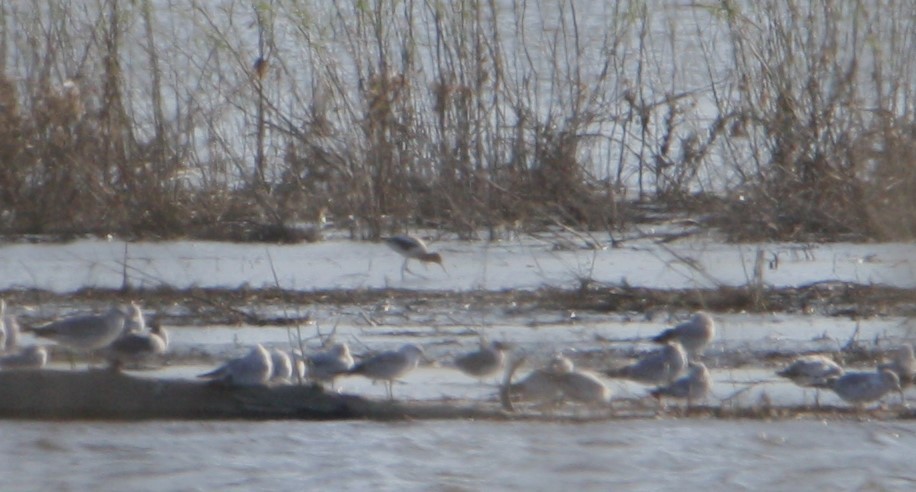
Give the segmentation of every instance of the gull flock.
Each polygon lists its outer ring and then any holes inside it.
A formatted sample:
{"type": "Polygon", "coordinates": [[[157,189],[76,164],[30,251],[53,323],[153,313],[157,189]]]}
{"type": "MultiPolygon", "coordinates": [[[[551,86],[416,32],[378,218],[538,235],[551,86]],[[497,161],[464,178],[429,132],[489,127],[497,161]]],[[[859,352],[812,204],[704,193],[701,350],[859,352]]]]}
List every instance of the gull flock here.
{"type": "MultiPolygon", "coordinates": [[[[704,350],[715,337],[715,321],[707,313],[697,312],[684,322],[661,331],[651,339],[658,347],[642,354],[633,362],[592,372],[577,368],[571,359],[559,351],[540,367],[535,367],[514,383],[512,377],[523,357],[512,359],[513,344],[503,341],[488,342],[482,339],[478,350],[459,354],[442,363],[483,384],[502,376],[502,383],[512,401],[532,403],[542,407],[554,407],[567,402],[592,407],[611,404],[612,392],[607,382],[616,379],[629,380],[646,386],[645,397],[657,399],[659,405],[671,400],[686,401],[687,407],[707,399],[711,392],[712,378],[702,359],[704,350]]],[[[39,370],[47,365],[49,358],[48,346],[35,344],[21,346],[22,333],[32,333],[36,338],[49,340],[69,354],[79,353],[102,357],[112,370],[141,367],[161,362],[169,347],[169,333],[157,319],[148,325],[139,304],[116,306],[101,314],[81,314],[62,318],[40,326],[22,326],[16,317],[8,313],[6,303],[0,299],[0,370],[39,370]]],[[[394,400],[394,385],[423,363],[434,363],[419,344],[408,343],[397,349],[370,353],[355,360],[347,343],[328,342],[324,348],[308,354],[257,344],[238,357],[224,362],[198,377],[211,383],[229,386],[276,385],[307,381],[333,388],[341,377],[359,376],[384,384],[387,397],[394,400]]],[[[879,364],[874,371],[847,371],[828,356],[815,354],[801,356],[774,374],[805,388],[831,390],[840,398],[859,409],[895,391],[905,405],[903,388],[910,384],[916,372],[916,359],[911,346],[906,344],[897,348],[887,362],[879,364]]]]}
{"type": "MultiPolygon", "coordinates": [[[[511,379],[526,356],[512,358],[513,343],[481,340],[479,349],[453,357],[446,364],[482,384],[502,375],[501,387],[512,401],[530,402],[543,407],[553,407],[568,402],[594,407],[610,404],[613,394],[606,381],[617,379],[628,380],[647,386],[646,397],[656,398],[659,405],[672,399],[686,401],[688,408],[696,402],[706,400],[711,393],[712,379],[709,369],[702,359],[704,350],[716,336],[716,323],[709,314],[700,311],[676,326],[662,330],[649,340],[660,346],[641,355],[635,361],[593,372],[576,368],[572,360],[558,351],[544,365],[533,369],[516,382],[511,379]]],[[[19,346],[24,332],[53,342],[70,356],[72,369],[74,353],[102,357],[113,371],[160,364],[169,348],[169,333],[156,318],[148,327],[141,307],[136,303],[112,307],[104,313],[80,314],[59,319],[40,326],[21,326],[16,316],[8,313],[6,302],[0,298],[0,370],[40,370],[49,363],[49,349],[43,345],[19,346]]],[[[323,349],[305,355],[299,348],[290,352],[257,344],[238,357],[226,361],[197,378],[228,387],[288,384],[305,381],[334,387],[340,377],[358,376],[384,383],[387,397],[394,400],[394,385],[423,363],[434,363],[419,344],[408,343],[398,349],[369,353],[355,360],[347,344],[327,340],[323,349]]],[[[819,390],[832,390],[838,397],[859,409],[894,392],[898,392],[902,404],[906,405],[903,389],[911,383],[916,372],[916,360],[912,346],[905,344],[895,350],[891,359],[878,365],[874,371],[849,372],[825,354],[804,354],[774,374],[801,387],[815,389],[815,403],[819,408],[819,390]]],[[[436,263],[447,274],[440,253],[430,251],[422,239],[401,234],[387,239],[384,243],[404,258],[400,274],[412,273],[407,262],[436,263]]]]}

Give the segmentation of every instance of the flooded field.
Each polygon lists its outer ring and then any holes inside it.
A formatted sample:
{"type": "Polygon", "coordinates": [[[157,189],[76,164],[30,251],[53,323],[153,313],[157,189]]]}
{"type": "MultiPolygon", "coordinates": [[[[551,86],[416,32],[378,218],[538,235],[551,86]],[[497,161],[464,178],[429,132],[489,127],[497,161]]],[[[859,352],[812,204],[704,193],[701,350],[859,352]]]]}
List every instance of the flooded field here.
{"type": "MultiPolygon", "coordinates": [[[[851,368],[870,370],[897,345],[914,340],[914,246],[909,244],[789,245],[727,245],[692,240],[663,248],[650,241],[634,241],[625,249],[557,250],[555,241],[528,239],[490,245],[444,241],[433,245],[444,255],[446,271],[414,265],[415,275],[400,276],[401,259],[383,245],[339,240],[317,245],[259,246],[213,243],[130,244],[85,240],[63,245],[5,245],[1,288],[12,312],[29,325],[76,312],[97,311],[114,302],[137,300],[148,318],[159,318],[170,331],[171,345],[160,369],[127,371],[141,378],[191,379],[255,344],[314,352],[329,335],[348,343],[357,359],[410,342],[422,345],[427,359],[393,388],[397,400],[468,404],[499,409],[496,380],[484,385],[452,368],[454,357],[476,348],[481,337],[513,343],[512,357],[525,357],[519,376],[541,366],[555,353],[565,354],[580,368],[595,372],[612,392],[611,405],[595,409],[566,405],[529,421],[332,422],[64,422],[0,421],[3,454],[13,457],[0,463],[0,475],[12,489],[297,489],[313,487],[444,490],[538,490],[563,486],[652,490],[727,484],[728,488],[908,489],[916,478],[903,452],[913,446],[916,426],[911,419],[894,419],[900,398],[889,394],[881,411],[834,413],[848,406],[830,391],[820,391],[821,411],[806,412],[801,419],[717,419],[704,412],[685,418],[682,401],[662,408],[647,394],[651,386],[603,376],[603,370],[631,361],[656,347],[648,339],[702,307],[675,295],[672,305],[653,300],[645,311],[577,308],[569,304],[583,279],[624,296],[633,285],[654,292],[695,289],[701,302],[710,288],[745,286],[758,249],[784,258],[764,272],[765,289],[786,291],[819,282],[841,292],[857,285],[902,291],[894,300],[833,303],[830,296],[754,312],[710,309],[718,332],[701,357],[712,373],[712,388],[703,408],[813,408],[814,390],[800,388],[774,374],[800,353],[825,353],[851,368]]],[[[385,387],[354,375],[339,379],[337,390],[383,400],[385,387]]],[[[43,343],[52,348],[52,369],[70,370],[65,354],[26,333],[21,344],[43,343]]],[[[587,287],[582,296],[600,297],[602,291],[587,287]]],[[[542,410],[523,407],[529,417],[542,410]]]]}
{"type": "Polygon", "coordinates": [[[911,490],[916,479],[910,453],[916,443],[916,426],[912,422],[736,421],[662,419],[576,424],[546,423],[503,423],[463,421],[384,423],[360,422],[177,422],[117,423],[4,422],[0,451],[6,457],[0,464],[5,488],[12,490],[294,490],[326,488],[341,490],[547,490],[561,488],[580,490],[693,490],[711,486],[733,490],[788,490],[811,489],[850,490],[911,490]]]}

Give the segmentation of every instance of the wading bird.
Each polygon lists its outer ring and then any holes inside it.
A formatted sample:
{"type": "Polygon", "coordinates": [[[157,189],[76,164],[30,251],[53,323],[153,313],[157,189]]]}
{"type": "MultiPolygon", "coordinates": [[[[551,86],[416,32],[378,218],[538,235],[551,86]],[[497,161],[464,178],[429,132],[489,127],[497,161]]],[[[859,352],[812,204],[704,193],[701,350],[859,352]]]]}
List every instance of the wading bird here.
{"type": "Polygon", "coordinates": [[[386,245],[404,257],[404,261],[401,270],[401,277],[404,278],[404,272],[414,273],[409,270],[408,265],[409,260],[415,259],[421,262],[426,262],[439,264],[443,271],[447,272],[442,262],[442,258],[440,254],[436,252],[430,252],[424,242],[420,239],[416,237],[408,235],[396,235],[385,240],[386,245]]]}

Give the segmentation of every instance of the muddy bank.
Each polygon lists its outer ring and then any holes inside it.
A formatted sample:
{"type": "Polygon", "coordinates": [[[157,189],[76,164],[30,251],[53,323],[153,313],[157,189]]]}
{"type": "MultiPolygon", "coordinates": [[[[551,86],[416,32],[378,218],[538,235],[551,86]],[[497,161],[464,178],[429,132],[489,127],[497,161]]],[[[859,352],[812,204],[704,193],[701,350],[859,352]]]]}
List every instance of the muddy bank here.
{"type": "Polygon", "coordinates": [[[189,420],[267,419],[320,420],[358,419],[375,420],[440,420],[447,419],[559,421],[580,422],[622,419],[669,418],[730,419],[759,419],[770,420],[803,418],[822,419],[914,419],[916,411],[896,404],[860,411],[849,407],[775,406],[763,403],[755,406],[712,405],[659,407],[642,399],[616,399],[610,405],[587,407],[572,405],[550,407],[515,404],[510,412],[497,402],[473,402],[454,400],[424,401],[386,401],[324,391],[316,385],[232,388],[189,380],[140,378],[105,370],[75,371],[40,370],[0,372],[0,418],[56,420],[120,420],[125,421],[170,419],[189,420]]]}
{"type": "MultiPolygon", "coordinates": [[[[279,289],[171,289],[128,290],[86,289],[66,294],[37,290],[7,290],[0,294],[10,305],[77,305],[90,309],[116,302],[140,301],[146,309],[159,313],[164,323],[185,325],[244,324],[259,326],[290,326],[308,322],[310,308],[337,309],[348,306],[356,306],[371,311],[381,305],[398,304],[415,311],[452,311],[456,306],[474,310],[506,309],[507,314],[524,314],[529,312],[564,310],[602,313],[619,312],[649,312],[662,309],[677,310],[705,309],[714,312],[789,312],[858,318],[874,316],[916,316],[916,290],[841,282],[819,282],[797,287],[756,289],[744,287],[672,290],[614,286],[584,285],[578,289],[543,288],[535,290],[471,291],[422,291],[395,289],[349,289],[304,291],[279,289]],[[253,306],[275,306],[283,312],[266,314],[253,306]]],[[[25,314],[34,323],[45,321],[48,316],[25,314]]]]}

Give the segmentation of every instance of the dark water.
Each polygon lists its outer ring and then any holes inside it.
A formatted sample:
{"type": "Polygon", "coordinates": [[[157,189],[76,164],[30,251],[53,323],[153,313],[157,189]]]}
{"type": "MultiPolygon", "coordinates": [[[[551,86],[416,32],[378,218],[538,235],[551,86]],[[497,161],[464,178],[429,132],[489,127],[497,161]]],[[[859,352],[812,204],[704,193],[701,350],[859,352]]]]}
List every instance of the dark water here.
{"type": "Polygon", "coordinates": [[[314,490],[320,488],[339,490],[547,490],[566,489],[603,490],[620,489],[635,490],[758,489],[903,490],[916,486],[911,450],[916,449],[916,423],[890,422],[638,420],[583,424],[507,423],[453,421],[387,424],[368,422],[200,422],[94,423],[0,422],[0,473],[3,490],[314,490]]]}

